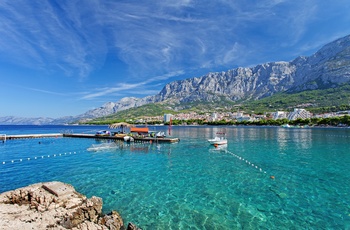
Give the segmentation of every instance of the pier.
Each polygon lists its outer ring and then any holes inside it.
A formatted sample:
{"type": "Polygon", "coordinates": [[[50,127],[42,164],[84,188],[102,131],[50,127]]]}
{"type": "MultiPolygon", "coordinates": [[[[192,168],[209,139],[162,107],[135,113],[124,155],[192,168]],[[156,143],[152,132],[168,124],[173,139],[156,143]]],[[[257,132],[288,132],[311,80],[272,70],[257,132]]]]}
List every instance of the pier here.
{"type": "MultiPolygon", "coordinates": [[[[154,137],[135,137],[133,136],[134,141],[150,142],[161,143],[175,143],[180,141],[180,139],[178,138],[165,137],[160,138],[154,137]]],[[[87,138],[102,139],[119,140],[123,140],[124,142],[124,137],[112,136],[97,136],[93,134],[63,134],[63,137],[80,138],[87,138]]]]}
{"type": "Polygon", "coordinates": [[[54,133],[52,134],[32,134],[14,135],[2,135],[0,136],[0,140],[6,141],[7,140],[20,139],[24,139],[41,138],[52,138],[63,137],[63,134],[58,133],[54,133]]]}
{"type": "MultiPolygon", "coordinates": [[[[21,139],[44,138],[56,138],[60,137],[75,138],[85,138],[102,139],[117,140],[121,140],[125,141],[123,137],[113,136],[97,136],[93,134],[65,134],[55,133],[53,134],[34,134],[12,135],[6,135],[0,136],[0,140],[4,141],[8,140],[21,139]]],[[[152,137],[133,137],[134,141],[138,142],[139,141],[145,142],[164,143],[175,143],[180,141],[180,139],[178,138],[166,137],[162,138],[152,137]]]]}

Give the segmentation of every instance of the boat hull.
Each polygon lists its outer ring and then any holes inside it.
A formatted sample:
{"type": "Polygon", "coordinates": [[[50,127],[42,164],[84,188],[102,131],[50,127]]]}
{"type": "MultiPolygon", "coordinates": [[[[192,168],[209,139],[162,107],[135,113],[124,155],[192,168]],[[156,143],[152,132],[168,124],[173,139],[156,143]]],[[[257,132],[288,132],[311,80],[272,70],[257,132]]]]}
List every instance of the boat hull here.
{"type": "Polygon", "coordinates": [[[208,142],[213,145],[222,145],[227,144],[227,139],[219,138],[215,138],[213,139],[209,139],[208,142]]]}

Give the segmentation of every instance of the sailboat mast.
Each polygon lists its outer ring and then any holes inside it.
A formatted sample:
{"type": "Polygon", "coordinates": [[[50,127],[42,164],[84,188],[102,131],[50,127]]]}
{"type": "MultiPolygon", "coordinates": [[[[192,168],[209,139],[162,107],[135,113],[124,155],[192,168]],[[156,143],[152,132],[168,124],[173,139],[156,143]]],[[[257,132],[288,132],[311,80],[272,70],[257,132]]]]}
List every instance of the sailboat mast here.
{"type": "Polygon", "coordinates": [[[169,137],[171,134],[172,122],[172,118],[170,117],[169,125],[168,129],[169,137]]]}

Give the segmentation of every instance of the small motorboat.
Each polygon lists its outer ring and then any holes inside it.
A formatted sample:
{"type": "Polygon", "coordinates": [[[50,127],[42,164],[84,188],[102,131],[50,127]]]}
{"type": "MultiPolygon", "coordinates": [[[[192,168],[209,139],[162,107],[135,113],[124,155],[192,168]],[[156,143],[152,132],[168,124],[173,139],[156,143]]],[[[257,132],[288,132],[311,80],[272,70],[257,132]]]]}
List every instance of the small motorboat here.
{"type": "Polygon", "coordinates": [[[106,130],[102,130],[97,132],[96,132],[95,136],[110,136],[111,135],[110,131],[106,130]]]}
{"type": "Polygon", "coordinates": [[[124,136],[123,138],[125,142],[134,142],[134,138],[130,136],[124,136]]]}
{"type": "Polygon", "coordinates": [[[227,144],[227,140],[225,136],[225,133],[223,132],[218,132],[214,138],[212,139],[208,139],[208,142],[213,145],[223,145],[227,144]]]}
{"type": "Polygon", "coordinates": [[[222,145],[227,144],[227,139],[224,137],[220,137],[216,136],[216,137],[212,139],[208,139],[208,142],[213,145],[222,145]]]}

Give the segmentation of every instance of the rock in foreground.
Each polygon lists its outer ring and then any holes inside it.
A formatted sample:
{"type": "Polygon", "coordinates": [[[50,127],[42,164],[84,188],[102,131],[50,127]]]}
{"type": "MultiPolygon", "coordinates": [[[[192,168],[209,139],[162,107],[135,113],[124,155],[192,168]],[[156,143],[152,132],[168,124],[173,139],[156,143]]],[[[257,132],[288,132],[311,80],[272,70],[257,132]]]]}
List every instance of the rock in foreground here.
{"type": "Polygon", "coordinates": [[[48,182],[35,184],[22,188],[0,194],[0,229],[87,229],[91,230],[96,229],[111,229],[115,230],[124,229],[123,225],[123,221],[120,215],[114,211],[108,215],[102,216],[101,212],[103,203],[101,198],[93,196],[89,199],[83,195],[75,191],[74,186],[60,182],[48,182]]]}

